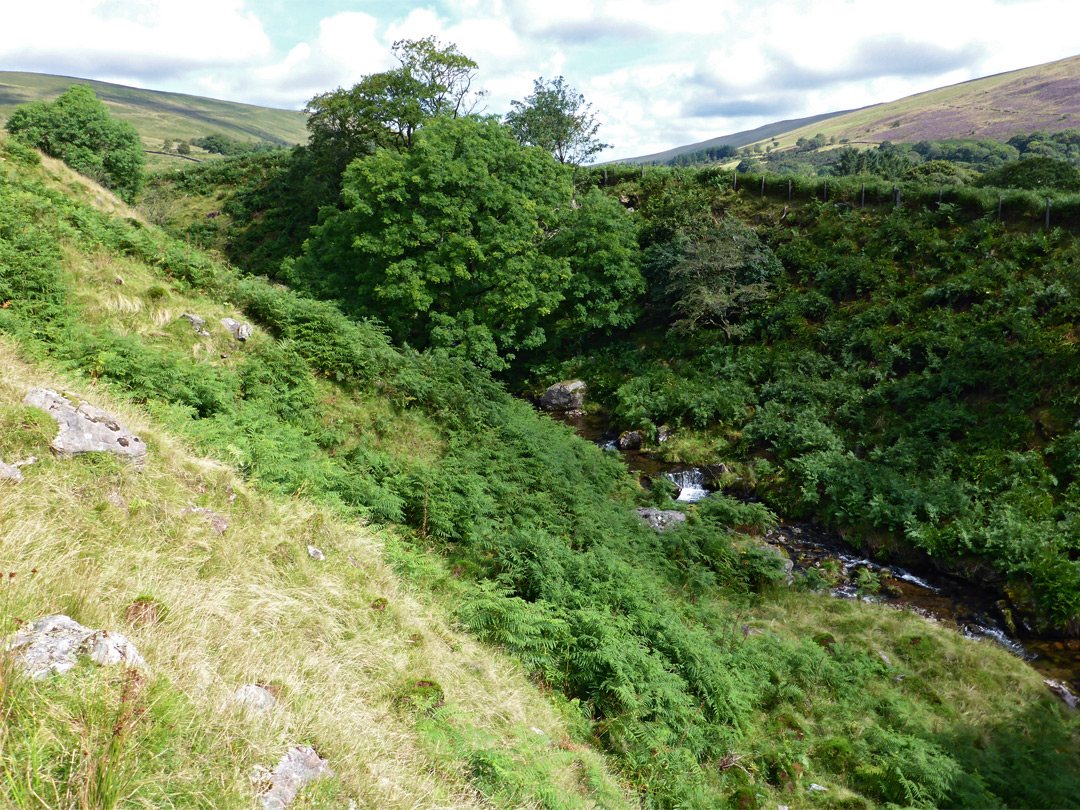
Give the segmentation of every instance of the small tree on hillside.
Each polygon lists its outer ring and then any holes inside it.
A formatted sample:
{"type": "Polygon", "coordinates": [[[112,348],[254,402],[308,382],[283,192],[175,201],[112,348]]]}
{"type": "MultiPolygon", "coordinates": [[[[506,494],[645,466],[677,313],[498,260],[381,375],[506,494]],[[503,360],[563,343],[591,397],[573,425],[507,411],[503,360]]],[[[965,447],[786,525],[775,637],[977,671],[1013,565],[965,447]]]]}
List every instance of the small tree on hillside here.
{"type": "Polygon", "coordinates": [[[139,135],[131,124],[116,119],[88,86],[78,85],[70,88],[52,102],[36,102],[15,108],[5,126],[9,132],[51,156],[61,159],[72,168],[88,176],[114,191],[126,201],[132,202],[143,186],[144,153],[139,135]]]}
{"type": "Polygon", "coordinates": [[[563,76],[546,82],[542,77],[534,80],[534,92],[523,101],[512,101],[512,110],[504,120],[511,128],[521,144],[541,147],[551,153],[560,163],[578,165],[587,162],[595,155],[609,146],[596,138],[600,126],[583,96],[567,84],[563,76]]]}

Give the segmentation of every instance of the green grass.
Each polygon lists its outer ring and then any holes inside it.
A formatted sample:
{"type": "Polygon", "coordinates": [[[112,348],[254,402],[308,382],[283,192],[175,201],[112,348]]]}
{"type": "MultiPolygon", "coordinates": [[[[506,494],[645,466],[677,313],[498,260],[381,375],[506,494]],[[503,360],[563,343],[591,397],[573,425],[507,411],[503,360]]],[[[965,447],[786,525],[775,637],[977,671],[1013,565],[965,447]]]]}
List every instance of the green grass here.
{"type": "MultiPolygon", "coordinates": [[[[164,140],[188,140],[221,132],[241,141],[268,141],[288,146],[307,141],[306,117],[302,112],[269,108],[183,94],[128,87],[99,81],[43,74],[0,71],[0,127],[16,106],[34,101],[51,101],[73,84],[87,84],[118,118],[129,122],[136,128],[147,148],[159,150],[164,140]]],[[[188,163],[177,158],[161,158],[170,166],[188,163]]]]}
{"type": "MultiPolygon", "coordinates": [[[[755,542],[770,512],[718,497],[699,506],[685,526],[658,537],[632,513],[640,492],[618,463],[513,399],[489,376],[439,354],[394,349],[376,324],[350,321],[332,306],[235,275],[232,268],[135,220],[107,217],[59,190],[48,167],[24,167],[11,159],[0,175],[0,319],[0,396],[20,451],[36,451],[46,436],[16,405],[31,385],[62,387],[109,409],[146,439],[150,459],[141,473],[111,459],[44,460],[24,470],[25,484],[0,489],[0,566],[23,573],[9,603],[25,616],[62,610],[93,626],[123,627],[147,659],[181,716],[204,731],[175,743],[184,779],[238,795],[253,764],[274,764],[285,740],[309,743],[329,757],[339,777],[314,789],[305,802],[386,807],[504,806],[817,807],[1061,805],[1075,795],[1077,725],[1022,662],[911,615],[776,588],[777,564],[755,542]],[[287,709],[258,726],[219,708],[234,686],[253,679],[279,685],[287,709]],[[247,344],[235,344],[216,320],[247,315],[258,327],[247,344]],[[148,598],[167,609],[159,626],[137,625],[124,617],[148,598]],[[224,514],[232,525],[221,537],[188,504],[224,514]],[[187,311],[206,317],[211,337],[199,338],[178,316],[187,311]],[[308,543],[327,554],[320,564],[306,555],[308,543]],[[196,746],[222,757],[206,767],[196,746]],[[811,781],[829,787],[823,796],[807,792],[811,781]]],[[[82,704],[104,691],[100,672],[89,671],[76,696],[43,696],[39,715],[56,712],[34,748],[8,748],[9,803],[21,803],[22,773],[42,774],[34,792],[76,798],[94,769],[57,766],[82,761],[82,704]]],[[[154,804],[164,784],[150,770],[161,744],[131,735],[132,779],[102,775],[130,803],[154,804]]],[[[97,697],[98,718],[118,711],[115,697],[97,697]]]]}

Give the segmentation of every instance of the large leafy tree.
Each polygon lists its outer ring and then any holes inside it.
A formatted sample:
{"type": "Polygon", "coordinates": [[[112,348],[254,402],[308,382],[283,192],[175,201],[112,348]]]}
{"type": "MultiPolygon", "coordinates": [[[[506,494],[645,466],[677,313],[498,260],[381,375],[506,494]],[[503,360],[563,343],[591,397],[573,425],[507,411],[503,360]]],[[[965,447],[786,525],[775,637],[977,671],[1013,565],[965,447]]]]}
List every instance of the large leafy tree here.
{"type": "Polygon", "coordinates": [[[313,231],[302,256],[284,267],[287,278],[322,296],[338,300],[349,312],[385,321],[395,340],[420,348],[439,345],[494,371],[505,367],[517,352],[546,346],[555,335],[625,324],[630,304],[642,285],[634,253],[634,228],[626,211],[597,194],[585,196],[575,209],[570,173],[541,150],[521,146],[508,129],[493,119],[436,118],[418,133],[412,149],[402,152],[388,147],[350,165],[343,181],[343,211],[325,211],[323,220],[313,231]]]}
{"type": "Polygon", "coordinates": [[[412,147],[415,134],[426,120],[445,115],[451,117],[472,112],[483,96],[471,89],[478,65],[459,51],[455,44],[441,45],[434,36],[419,40],[400,40],[394,43],[393,52],[400,63],[398,68],[366,76],[352,87],[317,95],[308,102],[306,109],[312,150],[336,168],[339,174],[352,159],[384,146],[402,150],[412,147]]]}
{"type": "Polygon", "coordinates": [[[15,108],[5,125],[9,132],[111,189],[128,202],[132,202],[142,187],[144,180],[144,154],[140,138],[133,126],[114,117],[88,86],[78,85],[70,88],[52,102],[36,102],[15,108]]]}
{"type": "Polygon", "coordinates": [[[560,163],[578,165],[589,162],[592,157],[610,146],[597,139],[600,124],[596,120],[591,105],[585,102],[584,98],[560,76],[547,82],[541,77],[535,80],[533,93],[523,101],[513,100],[511,112],[504,118],[522,144],[537,146],[549,152],[560,163]]]}

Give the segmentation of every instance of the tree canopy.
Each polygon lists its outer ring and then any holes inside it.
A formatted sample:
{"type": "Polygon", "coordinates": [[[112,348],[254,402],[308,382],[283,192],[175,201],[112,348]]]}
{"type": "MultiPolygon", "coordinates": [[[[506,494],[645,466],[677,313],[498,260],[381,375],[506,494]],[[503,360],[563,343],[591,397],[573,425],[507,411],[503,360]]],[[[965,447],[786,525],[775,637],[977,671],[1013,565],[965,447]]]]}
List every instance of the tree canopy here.
{"type": "Polygon", "coordinates": [[[441,45],[434,36],[418,40],[400,40],[394,43],[392,51],[401,64],[398,68],[366,76],[348,90],[341,89],[317,95],[308,102],[306,109],[312,149],[332,153],[342,169],[352,159],[382,146],[404,149],[411,148],[415,134],[425,121],[442,115],[455,116],[472,112],[483,96],[470,88],[478,65],[459,51],[455,44],[441,45]]]}
{"type": "Polygon", "coordinates": [[[384,320],[396,340],[421,348],[439,345],[490,369],[502,369],[515,352],[538,349],[559,333],[621,325],[631,314],[620,302],[637,294],[642,283],[634,258],[634,226],[622,207],[598,193],[587,195],[575,209],[570,173],[539,149],[522,147],[509,130],[494,119],[437,118],[424,127],[407,153],[388,147],[350,165],[343,180],[343,211],[328,211],[305,245],[304,255],[283,269],[287,278],[323,296],[339,299],[352,313],[384,320]]]}
{"type": "Polygon", "coordinates": [[[523,101],[514,100],[505,120],[522,144],[537,146],[551,153],[560,163],[578,165],[588,162],[594,155],[611,146],[600,141],[596,136],[600,125],[583,96],[565,82],[564,77],[560,76],[546,82],[542,77],[535,79],[533,93],[523,101]]]}
{"type": "Polygon", "coordinates": [[[52,102],[36,102],[18,107],[13,111],[6,124],[8,131],[53,157],[61,159],[71,167],[114,191],[127,202],[132,202],[144,184],[144,153],[139,135],[132,125],[114,117],[88,86],[77,85],[70,88],[52,102]]]}

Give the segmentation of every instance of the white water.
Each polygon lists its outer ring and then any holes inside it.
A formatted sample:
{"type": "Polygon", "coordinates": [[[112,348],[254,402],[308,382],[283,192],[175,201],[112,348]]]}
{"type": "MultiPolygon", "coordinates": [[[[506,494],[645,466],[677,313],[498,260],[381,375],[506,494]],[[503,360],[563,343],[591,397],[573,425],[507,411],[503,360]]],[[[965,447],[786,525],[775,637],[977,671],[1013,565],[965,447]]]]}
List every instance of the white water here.
{"type": "Polygon", "coordinates": [[[689,502],[695,502],[703,499],[712,493],[705,488],[705,474],[700,470],[695,468],[689,470],[667,473],[666,477],[679,488],[678,501],[689,502]]]}

